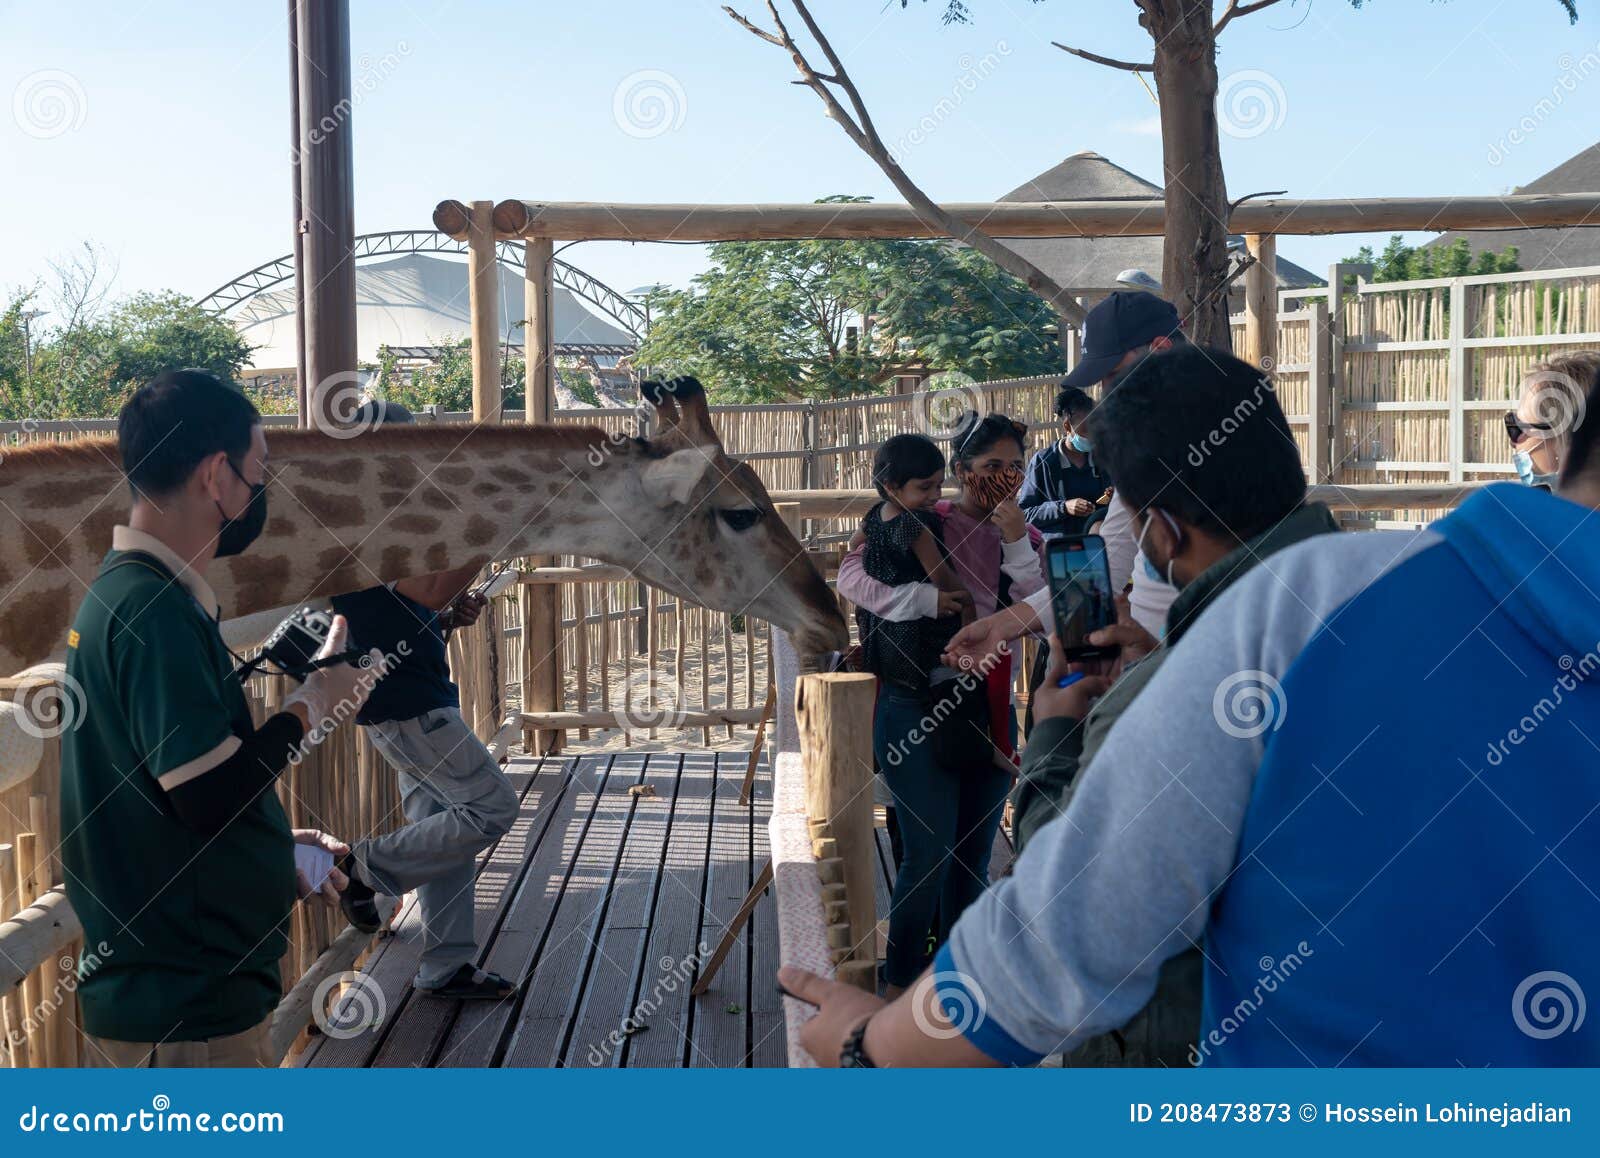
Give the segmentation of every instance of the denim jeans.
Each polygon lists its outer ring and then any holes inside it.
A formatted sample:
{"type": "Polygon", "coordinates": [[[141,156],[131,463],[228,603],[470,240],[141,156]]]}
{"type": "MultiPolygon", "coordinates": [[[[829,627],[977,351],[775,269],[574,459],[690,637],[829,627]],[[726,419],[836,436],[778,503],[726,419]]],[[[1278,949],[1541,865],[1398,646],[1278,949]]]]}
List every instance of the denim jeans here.
{"type": "Polygon", "coordinates": [[[956,686],[943,699],[915,697],[885,684],[879,691],[874,722],[874,753],[893,795],[904,852],[892,891],[884,979],[889,985],[908,987],[928,963],[930,935],[935,947],[943,943],[958,917],[988,886],[988,870],[994,839],[1012,777],[994,763],[994,749],[988,734],[988,710],[981,684],[964,693],[956,686]]]}

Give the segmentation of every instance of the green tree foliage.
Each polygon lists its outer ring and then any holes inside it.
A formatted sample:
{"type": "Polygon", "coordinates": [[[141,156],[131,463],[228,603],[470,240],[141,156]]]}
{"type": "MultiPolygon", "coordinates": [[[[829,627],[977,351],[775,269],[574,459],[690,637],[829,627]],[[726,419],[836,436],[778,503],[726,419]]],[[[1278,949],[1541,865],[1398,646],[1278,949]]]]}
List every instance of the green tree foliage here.
{"type": "Polygon", "coordinates": [[[0,420],[51,419],[115,415],[129,394],[164,368],[203,367],[231,381],[248,362],[252,348],[226,319],[197,307],[191,300],[175,292],[139,293],[120,302],[104,313],[75,318],[70,326],[53,330],[40,325],[49,315],[33,322],[31,333],[32,365],[30,374],[24,352],[23,313],[33,308],[36,295],[31,291],[15,295],[0,315],[0,420]]]}
{"type": "Polygon", "coordinates": [[[718,402],[760,402],[872,392],[897,370],[959,371],[981,378],[1050,373],[1064,368],[1054,333],[1055,315],[1046,302],[977,253],[942,242],[878,240],[848,241],[721,242],[709,246],[711,267],[686,290],[657,292],[651,299],[652,326],[637,361],[654,372],[696,374],[718,402]]]}
{"type": "Polygon", "coordinates": [[[1370,245],[1361,247],[1355,255],[1344,259],[1346,263],[1371,264],[1374,270],[1372,280],[1376,282],[1392,282],[1516,272],[1520,268],[1518,264],[1519,250],[1513,245],[1498,253],[1486,250],[1474,255],[1467,239],[1458,237],[1450,246],[1424,247],[1408,245],[1400,234],[1394,234],[1382,251],[1376,255],[1370,245]]]}
{"type": "MultiPolygon", "coordinates": [[[[412,370],[409,375],[403,374],[392,352],[385,348],[380,355],[377,380],[373,387],[374,396],[396,402],[415,412],[433,404],[447,411],[468,412],[472,410],[472,383],[471,342],[469,338],[461,338],[453,341],[435,342],[441,355],[432,365],[412,370]]],[[[503,397],[502,408],[507,411],[523,409],[524,359],[514,357],[503,360],[501,370],[503,397]]]]}

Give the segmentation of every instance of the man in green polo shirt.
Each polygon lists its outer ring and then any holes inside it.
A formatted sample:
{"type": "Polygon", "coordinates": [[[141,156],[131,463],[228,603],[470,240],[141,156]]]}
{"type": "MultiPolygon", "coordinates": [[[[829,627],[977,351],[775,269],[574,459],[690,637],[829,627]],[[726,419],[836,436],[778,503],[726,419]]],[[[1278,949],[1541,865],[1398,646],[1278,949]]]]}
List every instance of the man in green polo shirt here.
{"type": "MultiPolygon", "coordinates": [[[[266,517],[267,448],[258,412],[244,396],[204,370],[167,371],[134,394],[119,414],[119,449],[134,501],[68,634],[67,677],[81,686],[89,706],[79,727],[64,736],[62,776],[63,859],[67,892],[89,943],[107,947],[79,985],[89,1064],[116,1066],[272,1065],[267,1027],[283,992],[277,962],[286,949],[286,918],[311,883],[296,877],[295,842],[348,852],[342,843],[315,831],[291,831],[272,786],[292,755],[341,701],[360,708],[377,676],[344,663],[314,672],[260,728],[255,727],[218,627],[219,606],[205,575],[213,558],[240,553],[259,534],[266,517]]],[[[327,653],[343,649],[346,630],[338,620],[327,653]]]]}

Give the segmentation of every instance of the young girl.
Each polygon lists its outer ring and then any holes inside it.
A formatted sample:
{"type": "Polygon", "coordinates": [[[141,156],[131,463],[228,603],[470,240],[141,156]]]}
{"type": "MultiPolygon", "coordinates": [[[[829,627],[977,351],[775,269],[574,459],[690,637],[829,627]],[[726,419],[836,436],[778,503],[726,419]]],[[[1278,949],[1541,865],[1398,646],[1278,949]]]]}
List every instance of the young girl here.
{"type": "Polygon", "coordinates": [[[877,451],[872,478],[882,501],[868,512],[850,544],[852,549],[863,547],[863,565],[870,578],[892,586],[931,581],[937,591],[934,617],[897,621],[882,619],[867,608],[856,608],[864,665],[887,684],[917,695],[928,689],[946,645],[963,622],[970,621],[972,600],[946,559],[941,521],[935,512],[945,476],[945,458],[931,439],[915,433],[893,436],[877,451]]]}
{"type": "MultiPolygon", "coordinates": [[[[892,896],[884,980],[887,993],[896,993],[913,982],[963,910],[987,887],[989,858],[1011,776],[1012,722],[1009,718],[1010,667],[1003,665],[983,679],[932,665],[926,683],[914,687],[885,679],[878,696],[874,725],[875,757],[893,795],[903,848],[892,896]]],[[[958,502],[934,501],[947,560],[978,615],[985,615],[1044,586],[1038,533],[1029,529],[1014,498],[1023,478],[1025,427],[1003,416],[967,414],[952,440],[951,464],[963,490],[958,502]]],[[[878,622],[913,623],[947,614],[950,591],[935,580],[879,578],[869,572],[866,546],[854,547],[841,564],[838,590],[878,622]]],[[[932,475],[917,481],[921,490],[938,491],[932,475]]],[[[924,509],[908,496],[908,511],[924,509]]]]}

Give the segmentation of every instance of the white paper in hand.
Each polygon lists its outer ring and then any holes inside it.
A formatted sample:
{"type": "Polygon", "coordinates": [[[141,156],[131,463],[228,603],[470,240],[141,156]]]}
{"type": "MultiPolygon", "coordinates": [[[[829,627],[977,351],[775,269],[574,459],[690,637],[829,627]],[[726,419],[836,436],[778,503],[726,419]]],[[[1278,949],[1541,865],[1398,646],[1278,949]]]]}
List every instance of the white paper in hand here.
{"type": "Polygon", "coordinates": [[[330,874],[334,866],[334,855],[326,849],[314,845],[296,844],[294,848],[296,869],[308,879],[312,893],[319,890],[330,874]]]}

